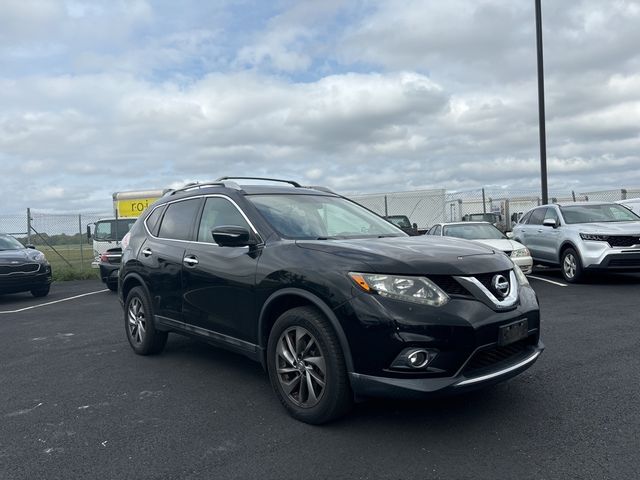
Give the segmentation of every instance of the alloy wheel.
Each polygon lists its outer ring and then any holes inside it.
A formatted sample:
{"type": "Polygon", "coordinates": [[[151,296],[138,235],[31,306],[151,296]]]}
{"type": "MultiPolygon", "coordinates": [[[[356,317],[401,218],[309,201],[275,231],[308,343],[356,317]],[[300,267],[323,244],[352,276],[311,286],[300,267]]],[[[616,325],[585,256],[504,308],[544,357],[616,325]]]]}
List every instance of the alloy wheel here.
{"type": "Polygon", "coordinates": [[[144,340],[146,331],[146,323],[144,307],[140,297],[134,297],[129,304],[128,313],[128,323],[130,338],[137,344],[142,344],[144,340]]]}
{"type": "Polygon", "coordinates": [[[563,263],[563,269],[565,274],[567,278],[572,278],[575,276],[577,268],[576,259],[573,254],[569,253],[565,255],[563,263]]]}
{"type": "Polygon", "coordinates": [[[277,375],[280,385],[290,401],[303,408],[310,408],[318,404],[324,393],[326,382],[326,364],[324,355],[315,337],[305,328],[295,326],[284,331],[278,340],[275,355],[277,375]]]}

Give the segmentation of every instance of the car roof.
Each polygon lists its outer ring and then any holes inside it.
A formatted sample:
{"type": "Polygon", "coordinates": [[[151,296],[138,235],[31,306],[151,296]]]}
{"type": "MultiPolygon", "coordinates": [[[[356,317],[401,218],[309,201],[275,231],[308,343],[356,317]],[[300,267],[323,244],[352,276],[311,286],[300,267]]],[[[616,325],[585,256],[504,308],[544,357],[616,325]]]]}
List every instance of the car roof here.
{"type": "Polygon", "coordinates": [[[490,225],[494,226],[489,222],[483,221],[462,221],[458,222],[445,222],[440,224],[444,226],[459,225],[490,225]]]}
{"type": "Polygon", "coordinates": [[[589,206],[614,204],[616,202],[598,201],[578,201],[576,202],[561,202],[552,204],[542,205],[543,206],[549,206],[556,205],[560,207],[577,206],[589,206]]]}

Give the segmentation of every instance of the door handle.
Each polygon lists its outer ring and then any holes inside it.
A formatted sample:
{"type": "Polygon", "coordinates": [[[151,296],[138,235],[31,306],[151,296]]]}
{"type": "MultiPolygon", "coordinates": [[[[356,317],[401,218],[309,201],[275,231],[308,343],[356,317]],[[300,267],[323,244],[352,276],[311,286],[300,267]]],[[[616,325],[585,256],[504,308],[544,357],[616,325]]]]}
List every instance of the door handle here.
{"type": "Polygon", "coordinates": [[[149,248],[147,248],[143,250],[142,253],[145,257],[148,257],[152,255],[152,250],[149,248]]]}
{"type": "Polygon", "coordinates": [[[544,230],[541,229],[537,230],[538,233],[542,233],[543,231],[544,230]]]}
{"type": "Polygon", "coordinates": [[[194,256],[188,256],[183,259],[183,263],[187,266],[192,267],[198,264],[199,263],[198,259],[194,256]]]}

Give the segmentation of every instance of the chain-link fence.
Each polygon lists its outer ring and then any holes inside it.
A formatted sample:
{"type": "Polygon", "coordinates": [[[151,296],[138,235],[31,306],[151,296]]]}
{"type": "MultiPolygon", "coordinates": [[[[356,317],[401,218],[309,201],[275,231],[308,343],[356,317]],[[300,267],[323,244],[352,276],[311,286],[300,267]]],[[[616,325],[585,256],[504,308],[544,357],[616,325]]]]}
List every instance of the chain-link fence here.
{"type": "MultiPolygon", "coordinates": [[[[481,188],[472,190],[460,191],[428,190],[358,195],[351,195],[350,198],[382,216],[405,215],[412,224],[416,224],[419,230],[425,230],[435,223],[468,220],[486,220],[496,224],[502,231],[509,231],[514,223],[528,210],[541,204],[542,200],[538,191],[512,190],[489,188],[481,188]]],[[[549,202],[556,203],[582,201],[618,201],[640,196],[640,189],[619,189],[590,192],[560,191],[549,192],[549,202]]]]}
{"type": "MultiPolygon", "coordinates": [[[[422,231],[439,222],[482,219],[490,221],[506,232],[525,212],[542,203],[539,192],[533,191],[498,189],[489,187],[463,191],[449,191],[441,189],[357,195],[346,195],[350,198],[382,216],[404,215],[422,231]]],[[[0,233],[10,233],[26,245],[30,244],[43,251],[52,264],[54,272],[71,270],[87,273],[91,273],[91,263],[95,257],[92,240],[87,238],[86,229],[100,219],[113,217],[107,213],[50,214],[29,209],[23,214],[0,215],[0,233]]],[[[550,202],[597,201],[617,201],[640,197],[640,188],[585,192],[555,191],[549,193],[550,202]]]]}
{"type": "Polygon", "coordinates": [[[28,209],[23,215],[0,215],[0,233],[8,233],[12,235],[25,245],[32,245],[44,253],[51,264],[55,277],[63,276],[70,271],[78,272],[86,276],[90,275],[92,262],[95,256],[91,240],[86,236],[87,226],[95,223],[98,219],[111,216],[107,213],[57,214],[41,213],[28,209]]]}

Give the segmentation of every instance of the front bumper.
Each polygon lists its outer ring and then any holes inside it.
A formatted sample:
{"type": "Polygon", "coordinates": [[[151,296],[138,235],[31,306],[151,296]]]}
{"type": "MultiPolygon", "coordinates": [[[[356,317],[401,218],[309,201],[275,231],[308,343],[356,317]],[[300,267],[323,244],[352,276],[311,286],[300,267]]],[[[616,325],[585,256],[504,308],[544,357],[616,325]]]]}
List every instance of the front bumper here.
{"type": "Polygon", "coordinates": [[[22,274],[0,275],[0,294],[16,293],[21,292],[35,290],[44,288],[51,284],[52,280],[52,273],[50,265],[44,265],[41,269],[41,271],[35,274],[22,274]]]}
{"type": "Polygon", "coordinates": [[[583,268],[591,270],[640,271],[640,248],[634,247],[611,247],[607,242],[595,241],[582,241],[580,247],[579,252],[583,268]]]}
{"type": "Polygon", "coordinates": [[[532,273],[533,264],[533,260],[531,256],[526,256],[524,257],[510,257],[514,264],[515,264],[521,269],[523,273],[527,275],[532,273]]]}
{"type": "Polygon", "coordinates": [[[620,251],[618,248],[615,252],[608,253],[597,259],[597,262],[592,263],[585,265],[585,269],[592,270],[627,271],[632,272],[640,271],[640,250],[637,249],[633,250],[620,251]]]}
{"type": "Polygon", "coordinates": [[[535,292],[527,286],[520,288],[517,302],[513,307],[499,311],[471,296],[453,295],[448,303],[441,307],[429,307],[367,294],[358,295],[335,311],[348,339],[353,365],[350,375],[352,387],[357,396],[373,396],[413,398],[438,393],[458,392],[501,381],[518,374],[534,363],[544,348],[540,338],[540,322],[539,309],[535,292]],[[400,370],[392,364],[399,354],[409,348],[426,349],[436,353],[432,361],[422,369],[400,370]],[[499,345],[501,327],[522,321],[526,319],[526,337],[508,345],[499,345]]]}
{"type": "Polygon", "coordinates": [[[355,373],[350,373],[351,386],[354,392],[360,397],[384,397],[410,399],[427,398],[433,396],[460,393],[502,382],[521,373],[534,364],[544,349],[543,343],[539,340],[536,345],[532,345],[530,349],[515,358],[497,365],[490,369],[486,369],[481,373],[466,375],[463,369],[455,375],[450,377],[430,378],[396,378],[366,375],[355,373]]]}

